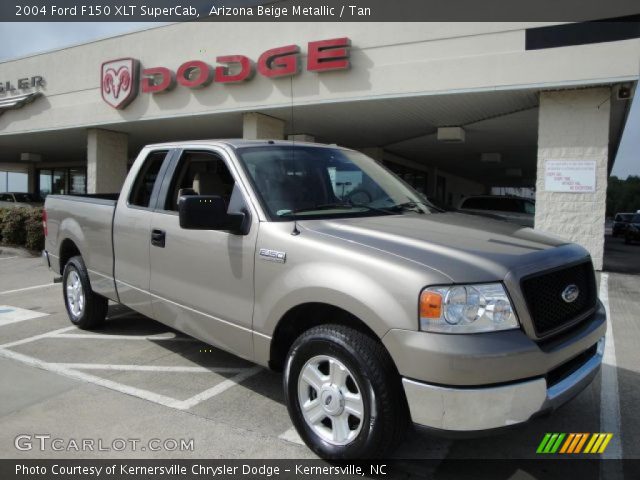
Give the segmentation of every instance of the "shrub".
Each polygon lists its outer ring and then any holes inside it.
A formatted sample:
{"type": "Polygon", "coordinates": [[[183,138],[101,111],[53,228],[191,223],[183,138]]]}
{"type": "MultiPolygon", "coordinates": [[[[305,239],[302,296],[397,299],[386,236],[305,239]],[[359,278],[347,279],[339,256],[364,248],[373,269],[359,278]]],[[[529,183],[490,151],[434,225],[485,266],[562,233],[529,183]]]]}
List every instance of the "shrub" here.
{"type": "Polygon", "coordinates": [[[26,214],[26,209],[22,208],[10,208],[5,212],[3,220],[2,231],[2,239],[5,244],[21,246],[24,245],[26,238],[25,224],[26,214]]]}
{"type": "Polygon", "coordinates": [[[39,251],[44,248],[44,232],[42,222],[42,209],[29,209],[25,222],[25,245],[27,249],[32,250],[39,251]]]}
{"type": "Polygon", "coordinates": [[[31,250],[41,250],[44,246],[44,234],[42,224],[42,208],[4,208],[0,210],[0,242],[7,245],[23,246],[31,250]]]}

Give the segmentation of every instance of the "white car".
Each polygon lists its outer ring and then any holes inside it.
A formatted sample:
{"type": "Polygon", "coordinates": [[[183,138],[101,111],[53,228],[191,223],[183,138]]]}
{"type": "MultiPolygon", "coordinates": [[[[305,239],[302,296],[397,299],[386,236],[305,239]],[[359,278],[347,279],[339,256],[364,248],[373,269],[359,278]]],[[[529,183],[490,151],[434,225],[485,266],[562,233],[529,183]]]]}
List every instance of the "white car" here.
{"type": "Polygon", "coordinates": [[[4,192],[0,194],[0,208],[14,207],[15,208],[23,207],[30,208],[43,207],[43,201],[33,194],[21,192],[4,192]]]}
{"type": "Polygon", "coordinates": [[[535,207],[535,201],[530,199],[513,196],[496,196],[486,195],[484,196],[472,196],[462,199],[458,208],[462,213],[469,213],[489,216],[528,227],[533,227],[534,223],[535,207]]]}

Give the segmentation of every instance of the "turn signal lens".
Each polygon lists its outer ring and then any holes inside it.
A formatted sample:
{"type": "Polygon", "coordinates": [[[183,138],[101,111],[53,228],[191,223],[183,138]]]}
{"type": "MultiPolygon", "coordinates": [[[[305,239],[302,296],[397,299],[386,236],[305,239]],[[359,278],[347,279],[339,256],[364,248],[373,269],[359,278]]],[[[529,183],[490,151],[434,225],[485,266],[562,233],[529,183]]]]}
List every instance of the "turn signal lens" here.
{"type": "Polygon", "coordinates": [[[442,296],[438,293],[426,290],[421,293],[420,300],[420,318],[440,318],[442,313],[442,296]]]}

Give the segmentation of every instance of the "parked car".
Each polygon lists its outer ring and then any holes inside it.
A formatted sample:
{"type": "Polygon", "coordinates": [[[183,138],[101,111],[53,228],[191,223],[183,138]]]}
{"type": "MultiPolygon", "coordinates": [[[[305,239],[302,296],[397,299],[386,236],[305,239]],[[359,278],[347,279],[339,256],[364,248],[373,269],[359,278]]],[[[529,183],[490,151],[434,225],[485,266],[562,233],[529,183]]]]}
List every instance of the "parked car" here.
{"type": "Polygon", "coordinates": [[[612,236],[615,237],[620,236],[624,236],[630,221],[634,215],[634,213],[617,213],[614,218],[612,230],[612,236]]]}
{"type": "Polygon", "coordinates": [[[182,141],[144,147],[131,169],[119,195],[48,196],[45,203],[46,262],[61,279],[64,302],[71,322],[82,329],[94,329],[105,321],[108,299],[117,302],[210,344],[283,373],[284,398],[293,423],[306,445],[324,458],[385,457],[414,423],[438,431],[475,432],[523,423],[568,401],[591,382],[601,366],[606,326],[606,313],[598,297],[592,261],[584,247],[505,222],[433,208],[423,197],[370,158],[357,151],[336,147],[285,141],[182,141]],[[340,186],[348,180],[358,191],[357,202],[340,186]]]}
{"type": "Polygon", "coordinates": [[[17,192],[4,192],[0,194],[0,208],[5,207],[34,207],[32,208],[42,207],[43,201],[37,196],[31,193],[17,192]]]}
{"type": "Polygon", "coordinates": [[[490,216],[492,218],[497,218],[520,225],[530,227],[534,226],[535,204],[534,200],[513,196],[500,196],[484,195],[482,196],[472,196],[462,199],[458,208],[461,212],[490,216]]]}
{"type": "Polygon", "coordinates": [[[640,213],[635,213],[637,214],[633,214],[631,219],[628,223],[626,228],[624,232],[625,238],[625,243],[629,244],[635,241],[640,241],[640,213]]]}

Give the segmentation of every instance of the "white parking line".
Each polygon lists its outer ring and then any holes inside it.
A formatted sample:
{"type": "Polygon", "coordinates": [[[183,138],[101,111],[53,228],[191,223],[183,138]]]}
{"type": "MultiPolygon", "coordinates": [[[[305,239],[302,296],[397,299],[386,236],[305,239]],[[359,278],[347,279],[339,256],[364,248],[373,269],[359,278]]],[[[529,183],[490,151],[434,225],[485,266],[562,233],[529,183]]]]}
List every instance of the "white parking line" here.
{"type": "Polygon", "coordinates": [[[44,317],[50,315],[47,313],[41,312],[33,310],[29,310],[8,305],[0,305],[0,326],[4,326],[23,321],[44,317]]]}
{"type": "Polygon", "coordinates": [[[49,284],[45,284],[27,287],[11,290],[0,292],[0,295],[3,295],[15,293],[37,289],[46,288],[54,286],[55,286],[59,285],[55,283],[47,283],[49,284]]]}
{"type": "Polygon", "coordinates": [[[277,437],[283,440],[288,442],[300,445],[304,445],[304,442],[299,435],[295,427],[292,427],[277,437]]]}
{"type": "MultiPolygon", "coordinates": [[[[47,338],[67,338],[65,332],[76,329],[74,325],[34,336],[0,345],[0,357],[16,360],[29,365],[82,381],[91,383],[168,407],[180,410],[186,410],[195,406],[222,393],[263,370],[260,366],[248,368],[222,368],[153,366],[63,363],[50,363],[33,357],[9,350],[8,348],[47,338]],[[80,371],[84,369],[99,370],[103,369],[108,370],[183,372],[191,372],[238,373],[232,377],[221,382],[212,387],[185,400],[180,400],[103,378],[80,371]]],[[[70,335],[76,337],[84,337],[89,335],[70,335]]]]}
{"type": "Polygon", "coordinates": [[[136,388],[86,373],[43,361],[36,358],[25,355],[2,348],[0,348],[0,356],[19,361],[28,365],[56,373],[74,379],[95,384],[113,390],[160,404],[169,407],[176,408],[175,404],[180,402],[178,400],[159,394],[145,390],[136,388]]]}
{"type": "Polygon", "coordinates": [[[243,368],[213,367],[183,366],[142,365],[100,364],[73,363],[51,363],[51,365],[56,365],[65,368],[84,370],[99,370],[122,371],[166,372],[204,373],[235,373],[246,370],[243,368]]]}
{"type": "Polygon", "coordinates": [[[609,305],[608,286],[608,273],[602,273],[600,277],[600,287],[599,296],[605,308],[608,320],[605,338],[605,347],[601,379],[601,399],[600,422],[601,431],[614,434],[602,457],[609,459],[618,459],[622,458],[621,435],[621,421],[619,391],[617,373],[617,364],[614,337],[612,326],[612,319],[609,305]]]}
{"type": "Polygon", "coordinates": [[[209,389],[202,392],[188,399],[181,402],[173,408],[184,409],[182,410],[188,409],[202,402],[222,393],[230,388],[262,371],[262,367],[257,366],[246,369],[233,377],[222,382],[209,389]]]}
{"type": "Polygon", "coordinates": [[[16,256],[12,256],[8,257],[0,257],[0,261],[5,260],[13,259],[15,258],[19,258],[16,256]]]}
{"type": "Polygon", "coordinates": [[[66,327],[41,334],[19,340],[7,343],[0,345],[0,349],[4,349],[28,343],[36,341],[45,338],[49,338],[61,333],[76,329],[76,326],[70,326],[66,327]]]}

